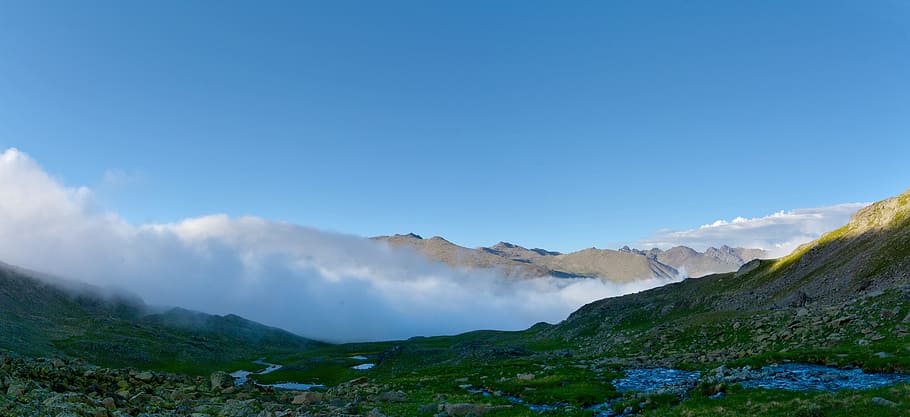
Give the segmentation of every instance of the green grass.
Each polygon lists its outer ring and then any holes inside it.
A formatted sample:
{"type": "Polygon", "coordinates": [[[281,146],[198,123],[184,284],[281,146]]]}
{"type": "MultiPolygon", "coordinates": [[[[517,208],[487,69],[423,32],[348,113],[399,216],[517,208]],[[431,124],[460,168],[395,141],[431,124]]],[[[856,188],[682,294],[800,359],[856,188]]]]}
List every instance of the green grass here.
{"type": "Polygon", "coordinates": [[[841,391],[833,393],[754,389],[745,390],[738,385],[731,387],[723,398],[713,399],[697,391],[691,392],[691,398],[678,404],[664,404],[647,410],[642,414],[646,416],[679,417],[726,417],[749,416],[786,417],[852,417],[860,415],[864,417],[886,417],[910,415],[910,384],[901,384],[893,386],[870,390],[856,391],[841,391]],[[898,403],[893,407],[877,405],[871,401],[875,396],[898,403]]]}

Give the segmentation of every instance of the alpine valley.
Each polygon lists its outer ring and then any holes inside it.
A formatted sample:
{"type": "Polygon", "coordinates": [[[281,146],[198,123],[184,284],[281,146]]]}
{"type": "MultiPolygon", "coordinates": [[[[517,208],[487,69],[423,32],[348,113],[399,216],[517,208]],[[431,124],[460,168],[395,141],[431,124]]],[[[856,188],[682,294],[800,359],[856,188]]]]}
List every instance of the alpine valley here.
{"type": "Polygon", "coordinates": [[[539,323],[521,332],[479,330],[454,336],[421,337],[385,342],[333,344],[316,341],[232,315],[211,315],[182,309],[147,306],[138,296],[112,292],[8,265],[0,269],[0,416],[490,416],[910,416],[910,191],[859,210],[847,224],[779,259],[768,259],[762,250],[724,247],[699,252],[683,246],[666,250],[590,249],[564,254],[505,243],[474,249],[461,247],[438,237],[427,239],[411,234],[373,238],[459,268],[501,268],[514,277],[531,279],[542,276],[624,282],[643,277],[676,278],[684,271],[690,278],[642,292],[589,303],[556,324],[539,323]]]}

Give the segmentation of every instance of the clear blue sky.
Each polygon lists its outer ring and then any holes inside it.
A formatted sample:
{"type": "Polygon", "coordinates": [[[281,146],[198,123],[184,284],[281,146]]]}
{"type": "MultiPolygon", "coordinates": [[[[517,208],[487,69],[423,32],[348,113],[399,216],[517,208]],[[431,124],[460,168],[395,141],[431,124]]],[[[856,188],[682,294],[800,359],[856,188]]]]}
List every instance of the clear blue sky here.
{"type": "Polygon", "coordinates": [[[882,199],[910,187],[910,1],[638,1],[544,2],[522,1],[305,2],[147,1],[141,2],[5,1],[0,4],[0,146],[21,148],[68,185],[86,185],[96,189],[100,203],[135,223],[172,221],[208,214],[254,215],[362,235],[419,232],[474,246],[503,240],[562,250],[631,242],[659,228],[688,228],[723,218],[760,216],[783,209],[882,199]],[[130,180],[118,188],[102,182],[106,170],[122,170],[130,180]]]}

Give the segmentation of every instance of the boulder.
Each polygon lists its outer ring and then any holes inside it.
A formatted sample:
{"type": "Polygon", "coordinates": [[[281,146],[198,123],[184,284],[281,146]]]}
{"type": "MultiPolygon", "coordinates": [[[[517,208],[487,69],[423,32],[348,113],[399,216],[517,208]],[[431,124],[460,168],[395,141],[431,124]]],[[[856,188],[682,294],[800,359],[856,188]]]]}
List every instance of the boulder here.
{"type": "Polygon", "coordinates": [[[389,391],[380,394],[376,396],[376,400],[380,401],[389,402],[404,402],[408,401],[408,397],[406,393],[402,391],[389,391]]]}
{"type": "Polygon", "coordinates": [[[147,372],[141,372],[136,375],[135,378],[140,381],[145,383],[149,383],[153,381],[155,377],[153,373],[149,372],[145,371],[147,372]]]}
{"type": "Polygon", "coordinates": [[[113,410],[117,408],[116,403],[114,399],[110,397],[105,397],[102,401],[103,406],[108,410],[113,410]]]}
{"type": "Polygon", "coordinates": [[[7,390],[7,395],[14,397],[19,397],[25,394],[29,390],[25,385],[17,384],[11,384],[7,390]]]}
{"type": "Polygon", "coordinates": [[[234,385],[234,381],[232,376],[226,372],[222,371],[218,371],[211,374],[210,379],[211,386],[213,390],[217,390],[219,391],[234,385]]]}
{"type": "Polygon", "coordinates": [[[895,402],[879,397],[873,397],[871,401],[874,404],[879,406],[888,407],[893,407],[897,405],[895,402]]]}
{"type": "Polygon", "coordinates": [[[381,412],[378,408],[373,408],[367,415],[367,417],[387,417],[386,415],[381,412]]]}
{"type": "Polygon", "coordinates": [[[344,384],[351,385],[358,385],[365,384],[370,382],[370,379],[367,377],[360,377],[349,381],[344,384]]]}
{"type": "Polygon", "coordinates": [[[295,396],[294,396],[291,402],[293,404],[299,405],[304,404],[314,404],[320,402],[324,398],[324,394],[315,392],[304,392],[295,396]]]}

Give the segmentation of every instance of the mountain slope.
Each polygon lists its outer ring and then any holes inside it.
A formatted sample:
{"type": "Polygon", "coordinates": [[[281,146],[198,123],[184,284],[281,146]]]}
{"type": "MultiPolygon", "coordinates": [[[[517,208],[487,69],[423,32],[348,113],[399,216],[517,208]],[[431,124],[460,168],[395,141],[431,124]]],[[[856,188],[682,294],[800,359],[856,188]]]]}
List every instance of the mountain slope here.
{"type": "Polygon", "coordinates": [[[910,318],[906,306],[910,304],[910,196],[909,192],[874,204],[856,213],[847,224],[796,250],[789,256],[775,260],[753,260],[736,272],[691,279],[630,295],[596,301],[581,308],[560,324],[546,331],[546,336],[568,341],[591,353],[638,357],[642,361],[711,362],[791,355],[792,359],[842,365],[852,364],[878,365],[884,369],[910,368],[910,362],[906,361],[910,318]]]}
{"type": "Polygon", "coordinates": [[[240,361],[245,361],[270,353],[299,351],[324,344],[234,316],[215,316],[181,309],[153,312],[137,298],[119,295],[102,295],[102,290],[63,281],[49,282],[21,269],[4,265],[0,269],[0,349],[33,356],[63,355],[77,357],[100,365],[125,366],[201,373],[240,361]]]}
{"type": "Polygon", "coordinates": [[[415,234],[406,234],[404,235],[382,236],[372,238],[376,240],[383,241],[395,247],[409,247],[432,260],[439,261],[456,268],[499,268],[511,276],[521,278],[551,275],[563,275],[544,266],[531,262],[528,255],[512,257],[512,253],[532,251],[513,246],[509,247],[502,245],[493,248],[475,249],[463,247],[450,242],[438,236],[427,239],[415,234]]]}
{"type": "Polygon", "coordinates": [[[591,248],[557,256],[546,263],[555,269],[590,276],[596,276],[613,282],[626,282],[643,279],[655,278],[671,279],[677,277],[677,270],[654,259],[631,252],[602,249],[591,248]]]}
{"type": "Polygon", "coordinates": [[[757,249],[733,248],[725,246],[719,248],[708,248],[704,253],[682,246],[665,251],[656,248],[646,251],[625,248],[617,250],[591,248],[566,254],[540,249],[529,249],[506,242],[500,242],[493,246],[474,249],[459,246],[440,237],[425,239],[415,234],[380,236],[372,239],[386,242],[393,246],[411,248],[430,259],[442,262],[457,268],[500,268],[512,277],[529,278],[544,276],[571,277],[596,277],[613,282],[626,282],[651,278],[671,279],[678,276],[681,269],[688,276],[701,276],[711,273],[735,271],[745,263],[753,259],[766,256],[767,252],[757,249]]]}
{"type": "Polygon", "coordinates": [[[734,248],[725,245],[718,248],[710,247],[703,253],[684,246],[678,246],[664,251],[656,250],[648,251],[649,255],[654,257],[660,262],[685,272],[688,277],[699,277],[715,273],[734,272],[746,263],[754,259],[767,258],[769,253],[760,249],[734,248]]]}

